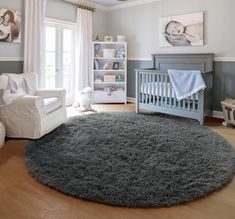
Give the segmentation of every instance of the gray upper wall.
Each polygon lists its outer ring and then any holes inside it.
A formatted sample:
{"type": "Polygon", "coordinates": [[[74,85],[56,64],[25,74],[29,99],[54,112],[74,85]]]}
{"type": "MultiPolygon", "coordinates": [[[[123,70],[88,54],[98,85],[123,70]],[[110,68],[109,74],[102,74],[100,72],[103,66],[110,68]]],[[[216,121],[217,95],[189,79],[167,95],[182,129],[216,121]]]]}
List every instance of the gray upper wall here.
{"type": "MultiPolygon", "coordinates": [[[[138,59],[143,58],[150,58],[150,53],[195,53],[210,52],[220,57],[235,57],[235,29],[231,26],[235,18],[234,7],[235,9],[235,0],[161,0],[162,1],[137,6],[110,11],[110,12],[98,10],[93,14],[93,32],[94,36],[97,34],[103,35],[110,34],[114,36],[122,34],[127,36],[129,57],[138,59]],[[205,12],[205,46],[168,48],[163,48],[159,47],[159,35],[160,17],[163,16],[182,14],[203,11],[205,12]]],[[[67,21],[75,22],[76,18],[76,7],[73,5],[60,0],[48,0],[46,17],[59,19],[67,21]]],[[[23,44],[0,43],[0,57],[23,57],[23,44]]],[[[0,7],[4,7],[19,10],[24,14],[23,10],[24,6],[24,0],[0,0],[0,7]]]]}
{"type": "MultiPolygon", "coordinates": [[[[47,0],[47,8],[46,15],[48,18],[52,18],[66,21],[75,22],[76,22],[76,11],[77,7],[75,5],[67,3],[61,0],[47,0]]],[[[98,34],[101,35],[105,35],[108,31],[108,26],[107,13],[108,12],[97,9],[93,14],[93,34],[94,36],[98,34]]]]}
{"type": "MultiPolygon", "coordinates": [[[[76,6],[65,2],[61,0],[47,0],[47,4],[46,15],[49,18],[59,19],[65,21],[76,22],[76,6]]],[[[108,31],[107,13],[106,11],[96,10],[96,11],[93,15],[93,32],[94,36],[98,34],[103,35],[105,35],[108,31]]],[[[23,57],[24,46],[23,39],[23,38],[22,39],[22,43],[21,44],[11,43],[0,42],[0,57],[23,57]]],[[[22,13],[22,23],[24,23],[24,0],[0,0],[0,8],[7,8],[21,11],[22,13]]],[[[22,37],[23,37],[23,29],[24,25],[22,25],[22,37]]]]}
{"type": "Polygon", "coordinates": [[[235,19],[235,15],[234,11],[235,7],[235,0],[161,0],[161,1],[133,7],[115,10],[108,13],[109,29],[109,33],[115,36],[119,34],[127,35],[129,57],[134,58],[150,58],[150,53],[213,53],[219,57],[235,57],[235,30],[232,25],[235,19]],[[204,11],[205,23],[204,31],[205,35],[205,46],[187,47],[161,48],[159,45],[160,17],[163,16],[176,15],[195,12],[204,11]]]}

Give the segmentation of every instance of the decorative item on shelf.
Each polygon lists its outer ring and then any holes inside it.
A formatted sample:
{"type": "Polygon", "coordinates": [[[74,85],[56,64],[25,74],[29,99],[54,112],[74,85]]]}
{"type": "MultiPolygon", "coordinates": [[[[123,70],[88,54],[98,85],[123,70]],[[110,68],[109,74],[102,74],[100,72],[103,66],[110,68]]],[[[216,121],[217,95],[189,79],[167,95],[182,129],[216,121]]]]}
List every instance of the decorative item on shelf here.
{"type": "Polygon", "coordinates": [[[94,47],[95,57],[99,57],[100,55],[100,48],[101,48],[100,44],[95,44],[94,47]]]}
{"type": "Polygon", "coordinates": [[[113,36],[105,36],[104,39],[105,42],[113,42],[113,36]]]}
{"type": "Polygon", "coordinates": [[[95,39],[95,41],[102,41],[101,36],[99,36],[98,33],[95,39]]]}
{"type": "Polygon", "coordinates": [[[114,62],[113,64],[113,68],[114,70],[118,70],[119,68],[119,62],[114,62]]]}
{"type": "Polygon", "coordinates": [[[118,92],[124,91],[124,88],[117,88],[116,91],[120,91],[118,92]]]}
{"type": "Polygon", "coordinates": [[[100,65],[98,61],[95,59],[94,62],[94,70],[99,70],[100,69],[100,65]]]}
{"type": "Polygon", "coordinates": [[[119,49],[116,56],[118,57],[116,58],[125,58],[125,49],[126,48],[123,47],[119,48],[119,49]]]}
{"type": "Polygon", "coordinates": [[[124,82],[123,76],[121,74],[117,76],[119,77],[117,78],[116,82],[124,82]]]}
{"type": "Polygon", "coordinates": [[[104,82],[116,82],[116,75],[104,75],[104,82]]]}
{"type": "Polygon", "coordinates": [[[111,96],[112,92],[113,91],[114,91],[116,90],[112,87],[105,87],[104,90],[105,91],[107,96],[111,96]]]}
{"type": "Polygon", "coordinates": [[[103,68],[103,70],[108,70],[108,63],[104,63],[103,68]]]}
{"type": "Polygon", "coordinates": [[[122,64],[122,68],[125,69],[126,67],[126,61],[123,61],[122,64]]]}
{"type": "Polygon", "coordinates": [[[115,49],[103,49],[103,58],[114,58],[115,56],[115,49]]]}
{"type": "Polygon", "coordinates": [[[103,92],[103,89],[99,88],[95,89],[95,92],[103,92]]]}
{"type": "Polygon", "coordinates": [[[100,76],[96,76],[95,81],[96,82],[103,82],[102,78],[100,76]]]}
{"type": "Polygon", "coordinates": [[[117,35],[117,42],[125,42],[126,41],[126,37],[122,35],[117,35]]]}

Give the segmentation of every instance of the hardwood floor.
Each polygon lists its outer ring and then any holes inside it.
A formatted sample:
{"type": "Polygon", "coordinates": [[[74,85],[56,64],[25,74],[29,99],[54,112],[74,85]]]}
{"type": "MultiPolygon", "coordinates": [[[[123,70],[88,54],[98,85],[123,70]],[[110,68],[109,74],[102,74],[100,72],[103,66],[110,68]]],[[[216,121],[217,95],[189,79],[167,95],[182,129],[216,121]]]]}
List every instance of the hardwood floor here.
{"type": "MultiPolygon", "coordinates": [[[[5,146],[0,151],[0,219],[89,219],[164,219],[235,219],[235,178],[224,188],[206,197],[187,204],[168,208],[150,209],[132,209],[113,207],[96,203],[80,200],[63,194],[41,184],[29,175],[26,168],[24,160],[24,146],[27,140],[7,140],[5,146]]],[[[223,136],[235,146],[235,129],[221,126],[221,121],[212,120],[208,120],[207,123],[213,130],[223,136]]],[[[96,105],[95,108],[98,111],[131,111],[135,109],[132,103],[127,105],[96,105]]],[[[76,111],[71,108],[68,110],[71,115],[75,115],[76,111]]]]}

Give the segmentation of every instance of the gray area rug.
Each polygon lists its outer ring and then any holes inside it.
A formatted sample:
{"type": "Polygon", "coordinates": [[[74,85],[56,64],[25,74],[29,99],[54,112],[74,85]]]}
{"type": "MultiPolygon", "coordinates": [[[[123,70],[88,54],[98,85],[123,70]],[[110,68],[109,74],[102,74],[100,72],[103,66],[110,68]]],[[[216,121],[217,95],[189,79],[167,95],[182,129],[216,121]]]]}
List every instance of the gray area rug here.
{"type": "Polygon", "coordinates": [[[194,121],[155,114],[115,113],[99,113],[79,117],[75,117],[41,139],[29,142],[25,149],[26,162],[30,173],[39,181],[64,193],[80,198],[117,206],[134,207],[156,207],[171,206],[176,204],[188,202],[205,195],[222,187],[231,180],[235,172],[235,152],[224,138],[216,134],[208,128],[200,126],[194,121]]]}

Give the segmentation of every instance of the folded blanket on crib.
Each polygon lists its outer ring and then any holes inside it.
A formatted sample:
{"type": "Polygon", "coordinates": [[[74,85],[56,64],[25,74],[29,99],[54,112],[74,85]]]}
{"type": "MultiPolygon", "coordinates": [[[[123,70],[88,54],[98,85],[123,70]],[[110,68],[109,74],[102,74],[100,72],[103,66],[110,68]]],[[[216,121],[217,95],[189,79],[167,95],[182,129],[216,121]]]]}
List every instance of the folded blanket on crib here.
{"type": "Polygon", "coordinates": [[[200,71],[193,70],[193,71],[173,70],[168,70],[168,73],[173,87],[176,94],[176,97],[178,101],[191,96],[201,90],[206,88],[206,85],[204,80],[200,71]]]}

